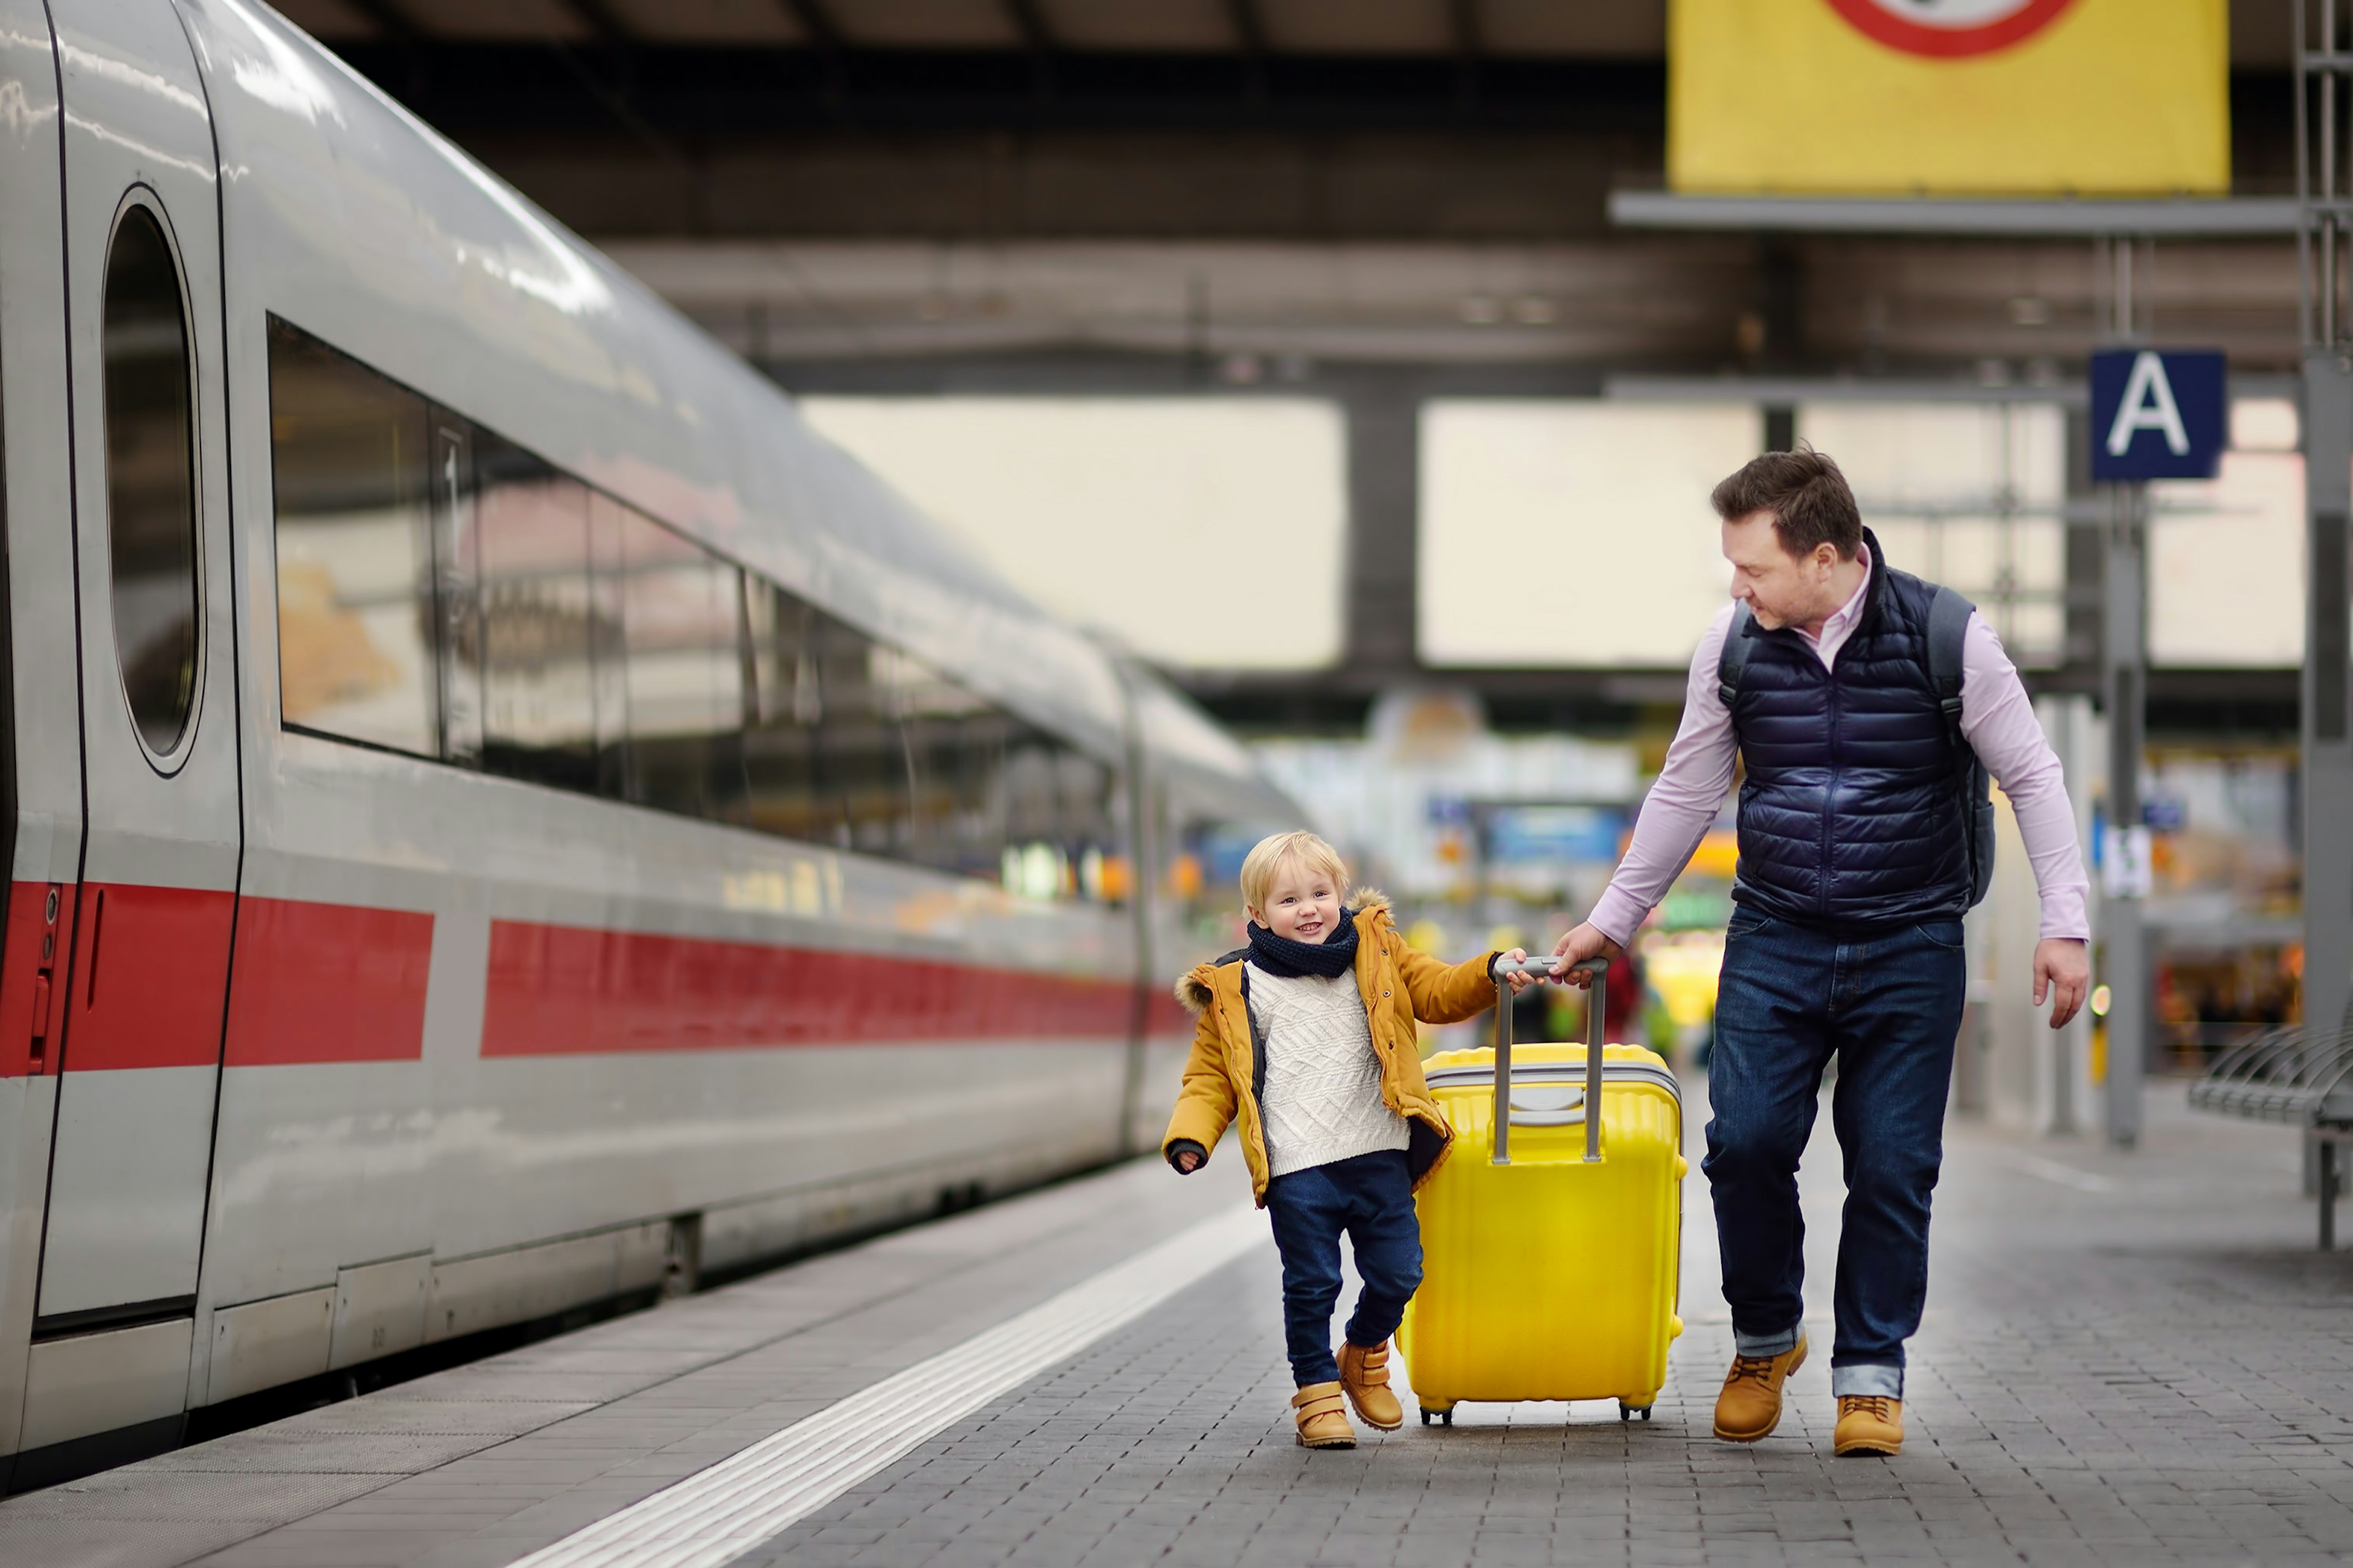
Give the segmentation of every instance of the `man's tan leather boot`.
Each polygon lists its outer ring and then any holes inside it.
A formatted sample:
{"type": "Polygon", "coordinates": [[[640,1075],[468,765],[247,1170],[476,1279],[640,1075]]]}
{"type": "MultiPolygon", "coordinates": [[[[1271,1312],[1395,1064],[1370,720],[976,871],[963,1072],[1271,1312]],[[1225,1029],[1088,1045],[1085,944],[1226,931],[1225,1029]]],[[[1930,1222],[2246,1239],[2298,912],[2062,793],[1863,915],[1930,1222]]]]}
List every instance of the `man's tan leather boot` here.
{"type": "Polygon", "coordinates": [[[1358,1415],[1378,1430],[1398,1430],[1404,1423],[1403,1408],[1388,1386],[1388,1342],[1368,1350],[1344,1341],[1338,1359],[1343,1388],[1358,1415]]]}
{"type": "Polygon", "coordinates": [[[1302,1386],[1292,1400],[1296,1415],[1299,1444],[1311,1448],[1353,1448],[1356,1445],[1355,1435],[1345,1415],[1343,1385],[1336,1381],[1302,1386]]]}
{"type": "Polygon", "coordinates": [[[1725,1381],[1715,1409],[1714,1436],[1722,1440],[1745,1443],[1761,1441],[1776,1429],[1783,1406],[1783,1382],[1804,1363],[1809,1347],[1803,1336],[1790,1350],[1773,1356],[1736,1356],[1725,1381]]]}
{"type": "Polygon", "coordinates": [[[1900,1453],[1904,1437],[1901,1399],[1881,1395],[1843,1395],[1837,1398],[1838,1415],[1834,1434],[1834,1451],[1837,1456],[1863,1455],[1894,1456],[1900,1453]]]}

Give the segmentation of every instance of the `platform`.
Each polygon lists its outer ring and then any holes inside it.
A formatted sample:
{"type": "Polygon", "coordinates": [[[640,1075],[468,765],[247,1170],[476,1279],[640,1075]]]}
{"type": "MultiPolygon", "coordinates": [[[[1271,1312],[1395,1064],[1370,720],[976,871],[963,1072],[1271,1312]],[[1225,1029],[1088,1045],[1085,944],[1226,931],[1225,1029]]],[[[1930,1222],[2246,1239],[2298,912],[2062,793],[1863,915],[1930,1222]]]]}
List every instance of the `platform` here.
{"type": "MultiPolygon", "coordinates": [[[[1752,1449],[1714,1442],[1707,1415],[1729,1346],[1702,1178],[1688,1188],[1684,1336],[1653,1424],[1620,1426],[1614,1406],[1463,1406],[1455,1426],[1370,1435],[1355,1453],[1304,1453],[1291,1442],[1271,1248],[1252,1229],[1232,1151],[1191,1182],[1142,1162],[890,1237],[559,1339],[0,1505],[0,1563],[36,1565],[479,1568],[616,1563],[1585,1563],[2353,1562],[2353,1254],[2314,1254],[2293,1140],[2272,1129],[2192,1118],[2160,1088],[2142,1151],[2115,1155],[2088,1142],[2028,1141],[1957,1122],[1936,1213],[1930,1310],[1913,1352],[1907,1451],[1894,1461],[1831,1459],[1826,1352],[1798,1375],[1781,1432],[1752,1449]],[[892,1458],[938,1410],[982,1401],[892,1458]],[[1190,1232],[1180,1264],[1162,1244],[1190,1232]]],[[[1814,1300],[1826,1304],[1839,1190],[1826,1117],[1806,1173],[1814,1300]]]]}

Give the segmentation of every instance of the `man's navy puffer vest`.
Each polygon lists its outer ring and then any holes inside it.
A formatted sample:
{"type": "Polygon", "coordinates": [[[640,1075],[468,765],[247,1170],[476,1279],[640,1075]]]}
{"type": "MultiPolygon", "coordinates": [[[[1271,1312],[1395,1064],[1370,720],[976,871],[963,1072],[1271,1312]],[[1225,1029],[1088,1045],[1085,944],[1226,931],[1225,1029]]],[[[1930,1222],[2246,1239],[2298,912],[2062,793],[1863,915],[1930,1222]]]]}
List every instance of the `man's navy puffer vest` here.
{"type": "Polygon", "coordinates": [[[1877,539],[1865,531],[1873,570],[1862,619],[1828,670],[1797,631],[1745,625],[1753,639],[1731,716],[1746,771],[1739,803],[1736,902],[1756,912],[1810,924],[1844,927],[1961,917],[1969,907],[1970,870],[1952,749],[1929,666],[1926,630],[1935,585],[1889,567],[1877,539]]]}

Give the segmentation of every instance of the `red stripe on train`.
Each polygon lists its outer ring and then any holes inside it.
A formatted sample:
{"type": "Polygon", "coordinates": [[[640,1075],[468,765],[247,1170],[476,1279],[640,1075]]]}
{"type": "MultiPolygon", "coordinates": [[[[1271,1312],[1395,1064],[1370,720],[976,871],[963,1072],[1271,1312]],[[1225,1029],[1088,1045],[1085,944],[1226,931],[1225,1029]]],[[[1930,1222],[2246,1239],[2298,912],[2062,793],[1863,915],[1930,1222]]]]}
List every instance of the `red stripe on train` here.
{"type": "Polygon", "coordinates": [[[81,888],[78,934],[69,997],[51,1005],[67,1014],[63,1066],[68,1072],[214,1065],[219,1060],[222,1003],[236,898],[231,891],[89,882],[81,888]]]}
{"type": "Polygon", "coordinates": [[[232,1067],[420,1059],[434,921],[431,914],[248,896],[239,908],[226,1051],[226,1063],[232,1067]]]}
{"type": "Polygon", "coordinates": [[[1130,1026],[1134,993],[1128,982],[903,961],[876,955],[493,921],[480,1054],[487,1057],[725,1049],[893,1041],[1124,1037],[1130,1026]]]}

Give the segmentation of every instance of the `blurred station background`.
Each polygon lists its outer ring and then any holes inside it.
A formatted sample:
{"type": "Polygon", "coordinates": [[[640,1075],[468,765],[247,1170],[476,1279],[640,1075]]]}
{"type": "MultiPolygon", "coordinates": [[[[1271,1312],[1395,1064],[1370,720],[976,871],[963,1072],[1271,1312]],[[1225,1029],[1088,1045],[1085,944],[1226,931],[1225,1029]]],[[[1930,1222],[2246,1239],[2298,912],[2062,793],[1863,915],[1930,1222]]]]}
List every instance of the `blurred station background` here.
{"type": "MultiPolygon", "coordinates": [[[[2111,1061],[2190,1075],[2232,1044],[2302,1016],[2299,679],[2306,635],[2295,39],[2288,0],[2238,0],[2190,64],[2227,135],[2186,153],[2189,175],[2126,172],[2117,193],[2035,169],[1986,181],[1945,170],[1865,202],[1710,199],[1705,169],[1669,180],[1671,116],[1709,113],[1698,65],[1708,6],[1632,0],[282,0],[287,15],[800,398],[809,417],[1050,610],[1166,671],[1236,731],[1434,951],[1556,937],[1603,888],[1678,720],[1689,653],[1726,584],[1706,490],[1757,450],[1805,439],[1842,462],[1893,561],[1975,598],[2027,674],[2096,853],[2109,819],[2109,500],[2091,478],[2086,357],[2120,341],[2192,344],[2228,355],[2228,447],[2213,479],[2157,482],[2146,493],[2145,736],[2134,803],[2149,837],[2147,888],[2123,888],[2147,945],[2146,1024],[2112,1048],[2103,1019],[2050,1035],[2025,1004],[2035,889],[2009,818],[1996,892],[1977,914],[1959,1108],[2044,1131],[2096,1128],[2111,1061]],[[2016,183],[2038,210],[1947,199],[2016,183]],[[2066,196],[2138,196],[2087,217],[2066,196]]],[[[1625,1031],[1691,1063],[1704,1060],[1734,863],[1729,809],[1644,935],[1625,1031]]],[[[1200,824],[1175,871],[1202,935],[1240,928],[1232,884],[1245,838],[1200,824]]],[[[2092,139],[2141,135],[2087,98],[2092,139]]],[[[1908,26],[1916,0],[1853,0],[1908,26]]]]}

